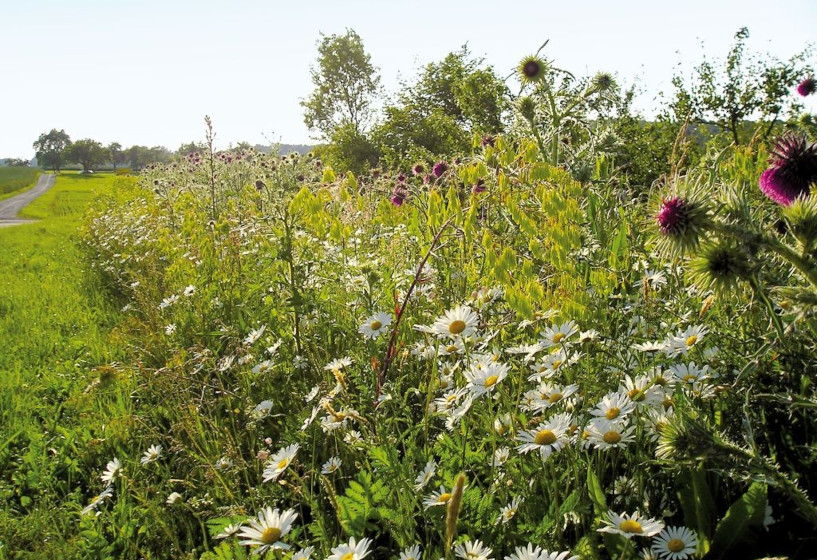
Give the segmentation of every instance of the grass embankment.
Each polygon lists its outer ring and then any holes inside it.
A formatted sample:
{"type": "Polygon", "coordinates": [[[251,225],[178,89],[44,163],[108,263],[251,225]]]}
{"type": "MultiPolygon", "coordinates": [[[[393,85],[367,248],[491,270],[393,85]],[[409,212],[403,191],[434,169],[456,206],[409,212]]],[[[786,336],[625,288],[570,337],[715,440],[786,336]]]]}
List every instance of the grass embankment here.
{"type": "Polygon", "coordinates": [[[111,187],[112,176],[60,175],[54,187],[24,210],[23,216],[43,221],[0,229],[0,369],[0,558],[68,557],[74,553],[71,541],[77,537],[79,514],[74,502],[83,461],[80,451],[94,435],[84,423],[97,416],[100,404],[81,398],[91,370],[118,357],[117,343],[110,338],[118,314],[97,289],[83,264],[81,251],[75,242],[84,210],[94,195],[111,187]],[[76,508],[76,515],[65,514],[76,508]]]}
{"type": "Polygon", "coordinates": [[[40,169],[24,167],[0,167],[0,200],[2,200],[18,194],[24,190],[33,186],[36,182],[38,177],[41,173],[40,169]]]}

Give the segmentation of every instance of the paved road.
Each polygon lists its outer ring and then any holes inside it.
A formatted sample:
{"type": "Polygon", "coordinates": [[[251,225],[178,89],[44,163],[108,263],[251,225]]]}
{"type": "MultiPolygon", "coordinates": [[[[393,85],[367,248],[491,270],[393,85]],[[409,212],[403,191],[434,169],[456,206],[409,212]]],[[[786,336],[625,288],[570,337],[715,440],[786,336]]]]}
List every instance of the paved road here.
{"type": "Polygon", "coordinates": [[[0,227],[20,224],[33,221],[17,217],[18,213],[26,206],[49,189],[54,183],[55,179],[55,175],[49,174],[41,174],[36,185],[32,188],[22,193],[8,199],[0,201],[0,227]]]}

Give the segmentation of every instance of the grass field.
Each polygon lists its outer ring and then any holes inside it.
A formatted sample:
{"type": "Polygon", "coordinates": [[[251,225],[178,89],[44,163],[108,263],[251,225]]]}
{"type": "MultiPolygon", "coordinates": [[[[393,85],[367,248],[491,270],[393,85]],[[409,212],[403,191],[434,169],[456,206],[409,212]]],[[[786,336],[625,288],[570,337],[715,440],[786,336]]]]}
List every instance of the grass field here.
{"type": "Polygon", "coordinates": [[[26,208],[24,216],[43,220],[35,223],[0,229],[0,340],[4,341],[0,355],[0,500],[4,503],[0,516],[0,558],[15,557],[34,558],[43,557],[45,548],[57,558],[68,554],[68,542],[76,530],[75,519],[64,514],[76,485],[72,474],[78,471],[77,441],[90,438],[88,430],[75,431],[80,419],[93,412],[78,397],[86,384],[85,374],[94,366],[114,359],[118,351],[110,339],[110,329],[118,315],[91,283],[75,240],[83,212],[95,194],[109,188],[113,178],[104,176],[60,175],[53,188],[26,208]]]}
{"type": "Polygon", "coordinates": [[[16,194],[21,190],[34,185],[41,171],[37,168],[19,167],[0,167],[0,201],[16,194]]]}

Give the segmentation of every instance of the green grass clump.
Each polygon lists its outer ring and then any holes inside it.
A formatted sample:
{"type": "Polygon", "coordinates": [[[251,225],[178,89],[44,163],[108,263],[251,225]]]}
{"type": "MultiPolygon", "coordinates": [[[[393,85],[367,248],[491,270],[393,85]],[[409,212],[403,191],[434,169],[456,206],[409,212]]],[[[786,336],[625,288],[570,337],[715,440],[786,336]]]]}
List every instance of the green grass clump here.
{"type": "Polygon", "coordinates": [[[10,197],[24,189],[34,185],[41,172],[39,169],[26,167],[0,167],[0,200],[10,197]]]}

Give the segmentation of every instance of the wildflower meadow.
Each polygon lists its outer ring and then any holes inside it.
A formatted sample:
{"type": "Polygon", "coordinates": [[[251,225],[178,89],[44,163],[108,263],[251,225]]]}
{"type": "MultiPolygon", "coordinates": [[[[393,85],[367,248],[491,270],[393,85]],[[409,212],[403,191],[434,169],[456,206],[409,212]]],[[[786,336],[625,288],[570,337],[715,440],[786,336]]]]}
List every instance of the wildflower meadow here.
{"type": "MultiPolygon", "coordinates": [[[[62,542],[53,557],[103,558],[491,560],[808,558],[817,543],[817,421],[815,417],[817,265],[817,146],[812,129],[782,125],[746,144],[689,141],[685,125],[678,129],[674,164],[647,186],[629,181],[618,164],[625,142],[614,110],[616,82],[606,73],[579,80],[538,53],[522,60],[515,75],[519,91],[506,97],[512,126],[496,134],[472,130],[466,150],[440,155],[418,149],[383,166],[346,170],[324,149],[304,154],[216,148],[210,119],[201,148],[133,175],[108,176],[80,221],[71,245],[81,254],[86,288],[104,296],[106,336],[98,353],[72,355],[38,391],[53,406],[0,442],[1,558],[31,558],[23,550],[47,550],[49,538],[62,542]],[[53,515],[59,537],[31,521],[34,515],[53,515]],[[40,426],[45,436],[26,435],[31,426],[40,426]]],[[[800,81],[786,96],[813,95],[814,81],[800,81]]],[[[4,418],[15,415],[15,395],[2,395],[4,418]]],[[[23,394],[39,381],[20,379],[13,392],[23,394]]],[[[10,301],[0,297],[0,315],[12,312],[10,301]]]]}

